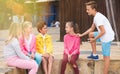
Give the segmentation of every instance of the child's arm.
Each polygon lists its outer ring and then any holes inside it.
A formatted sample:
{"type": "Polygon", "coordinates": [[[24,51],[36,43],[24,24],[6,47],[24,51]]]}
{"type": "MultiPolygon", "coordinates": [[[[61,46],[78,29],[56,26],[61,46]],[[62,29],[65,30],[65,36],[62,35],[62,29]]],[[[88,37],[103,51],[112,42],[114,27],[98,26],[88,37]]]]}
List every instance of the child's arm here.
{"type": "Polygon", "coordinates": [[[41,51],[42,47],[40,43],[41,41],[38,35],[36,38],[36,51],[40,54],[42,54],[43,50],[42,49],[41,51]]]}
{"type": "Polygon", "coordinates": [[[67,46],[67,39],[65,34],[64,39],[64,53],[68,55],[69,55],[69,52],[67,46]]]}
{"type": "Polygon", "coordinates": [[[32,47],[31,52],[34,53],[36,52],[36,38],[33,34],[32,38],[33,36],[31,43],[32,41],[32,47]]]}
{"type": "Polygon", "coordinates": [[[74,50],[71,55],[78,53],[80,48],[80,38],[78,38],[75,43],[74,45],[75,45],[73,49],[74,49],[74,50]]]}
{"type": "Polygon", "coordinates": [[[95,26],[94,22],[92,25],[88,30],[81,34],[78,34],[79,37],[82,37],[93,31],[94,31],[95,27],[95,26]]]}
{"type": "Polygon", "coordinates": [[[53,52],[53,47],[51,35],[48,40],[47,52],[48,54],[52,54],[53,52]]]}
{"type": "Polygon", "coordinates": [[[31,59],[34,59],[35,53],[33,51],[30,56],[31,59]]]}
{"type": "Polygon", "coordinates": [[[105,30],[103,25],[101,25],[99,26],[100,32],[101,33],[97,34],[99,35],[94,38],[90,38],[90,42],[94,42],[95,41],[99,38],[105,34],[105,30]]]}
{"type": "Polygon", "coordinates": [[[33,60],[34,59],[36,50],[36,40],[37,39],[33,38],[32,42],[33,48],[32,46],[31,52],[32,52],[30,56],[33,60]]]}
{"type": "Polygon", "coordinates": [[[25,45],[24,40],[21,36],[19,40],[20,46],[20,47],[22,51],[25,55],[29,55],[27,51],[25,51],[25,45]]]}
{"type": "Polygon", "coordinates": [[[30,58],[26,56],[25,55],[21,50],[20,45],[19,47],[19,42],[17,40],[17,39],[13,41],[12,44],[13,48],[18,56],[23,59],[30,60],[30,58]]]}

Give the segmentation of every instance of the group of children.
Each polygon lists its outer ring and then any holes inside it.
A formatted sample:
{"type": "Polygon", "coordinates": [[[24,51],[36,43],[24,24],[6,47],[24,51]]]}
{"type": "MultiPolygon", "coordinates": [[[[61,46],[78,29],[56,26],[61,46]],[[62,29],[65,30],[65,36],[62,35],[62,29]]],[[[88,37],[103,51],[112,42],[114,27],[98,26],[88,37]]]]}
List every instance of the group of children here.
{"type": "MultiPolygon", "coordinates": [[[[47,26],[45,22],[41,22],[37,24],[37,30],[39,33],[36,37],[32,32],[32,23],[27,21],[22,24],[22,25],[18,23],[12,23],[10,27],[9,33],[9,37],[4,48],[4,53],[6,60],[8,66],[11,66],[29,70],[29,74],[37,74],[38,68],[42,62],[43,69],[45,74],[51,74],[52,65],[54,60],[53,53],[53,47],[52,43],[51,36],[47,34],[47,26]],[[22,32],[21,30],[22,27],[22,32]]],[[[114,33],[109,22],[107,18],[96,10],[97,7],[96,2],[92,1],[91,1],[87,3],[86,2],[86,7],[88,15],[90,15],[94,16],[94,20],[92,25],[90,29],[89,29],[85,32],[83,34],[79,34],[79,31],[78,26],[75,22],[69,21],[68,23],[67,21],[65,26],[66,34],[64,37],[64,49],[63,58],[61,66],[61,74],[65,74],[66,65],[68,62],[71,63],[72,66],[75,74],[79,74],[79,70],[77,65],[76,62],[79,57],[80,51],[79,52],[80,46],[80,37],[82,37],[88,34],[89,34],[89,39],[93,50],[90,56],[88,56],[88,59],[98,60],[99,58],[96,52],[96,41],[101,40],[102,44],[102,49],[105,62],[104,67],[104,74],[108,74],[108,70],[110,61],[110,50],[111,42],[113,41],[114,37],[114,33]],[[95,28],[96,26],[98,30],[98,32],[93,32],[95,28]]]]}
{"type": "MultiPolygon", "coordinates": [[[[29,74],[36,74],[42,60],[43,69],[45,74],[51,74],[52,65],[54,60],[53,53],[53,48],[51,36],[47,34],[47,26],[45,22],[41,22],[37,24],[37,29],[39,33],[36,37],[32,32],[32,23],[27,21],[26,20],[23,24],[13,23],[11,25],[9,31],[9,37],[4,48],[4,55],[6,59],[7,65],[10,66],[16,67],[24,69],[28,69],[29,70],[29,74]],[[22,27],[22,32],[21,30],[22,27]]],[[[77,60],[79,56],[80,40],[80,38],[75,34],[79,33],[78,29],[76,30],[78,27],[76,23],[72,22],[68,22],[66,23],[66,27],[65,29],[67,34],[65,35],[64,40],[64,48],[65,48],[64,52],[64,56],[62,64],[61,73],[62,74],[64,74],[65,69],[68,61],[72,64],[74,69],[76,73],[77,74],[79,74],[79,71],[77,66],[76,61],[77,60]]]]}
{"type": "Polygon", "coordinates": [[[49,74],[51,73],[51,69],[53,61],[53,54],[52,56],[53,50],[52,45],[51,36],[50,36],[46,34],[47,32],[47,27],[46,23],[42,22],[43,23],[39,23],[38,22],[37,27],[39,33],[36,37],[32,32],[32,23],[27,21],[22,24],[16,23],[12,23],[9,30],[9,37],[7,41],[5,43],[4,51],[4,55],[6,59],[7,65],[10,66],[16,67],[24,69],[28,69],[29,70],[29,74],[36,74],[39,66],[40,66],[42,60],[42,62],[45,74],[49,74]]]}

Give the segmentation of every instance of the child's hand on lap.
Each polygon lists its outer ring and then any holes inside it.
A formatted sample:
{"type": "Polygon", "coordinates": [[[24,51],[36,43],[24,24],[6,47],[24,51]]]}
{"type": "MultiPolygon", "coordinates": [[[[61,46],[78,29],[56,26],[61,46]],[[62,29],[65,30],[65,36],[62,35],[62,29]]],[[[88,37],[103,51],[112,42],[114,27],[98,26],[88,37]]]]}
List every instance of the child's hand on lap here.
{"type": "Polygon", "coordinates": [[[34,59],[34,53],[32,53],[30,57],[32,59],[34,59]]]}
{"type": "Polygon", "coordinates": [[[50,54],[47,53],[43,54],[43,56],[44,57],[48,58],[50,56],[48,55],[50,54]]]}
{"type": "Polygon", "coordinates": [[[71,55],[68,54],[68,60],[70,63],[71,57],[71,55]]]}
{"type": "Polygon", "coordinates": [[[29,53],[25,56],[31,57],[31,55],[29,53]]]}

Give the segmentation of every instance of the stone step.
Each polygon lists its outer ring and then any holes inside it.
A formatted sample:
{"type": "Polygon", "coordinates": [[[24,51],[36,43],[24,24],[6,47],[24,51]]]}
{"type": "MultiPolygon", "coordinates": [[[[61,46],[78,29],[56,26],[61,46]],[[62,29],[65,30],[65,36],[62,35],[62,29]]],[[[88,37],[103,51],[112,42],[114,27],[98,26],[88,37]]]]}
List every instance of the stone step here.
{"type": "MultiPolygon", "coordinates": [[[[83,59],[81,58],[79,58],[79,60],[77,62],[80,73],[81,74],[103,74],[103,64],[104,66],[103,60],[96,61],[83,59]]],[[[5,68],[0,68],[0,74],[25,74],[25,70],[17,68],[11,67],[12,68],[8,67],[3,67],[5,68]]],[[[109,72],[109,74],[120,74],[120,60],[111,60],[109,72]]],[[[61,66],[62,59],[55,59],[53,65],[52,69],[52,73],[50,74],[60,74],[61,66]]],[[[71,64],[68,63],[67,66],[65,73],[66,74],[74,74],[74,72],[72,68],[71,64]]],[[[42,67],[40,67],[38,73],[39,74],[44,74],[43,71],[42,67]]],[[[5,63],[1,64],[3,65],[4,64],[5,66],[5,63]]]]}
{"type": "Polygon", "coordinates": [[[0,68],[0,74],[12,74],[12,72],[13,68],[0,68]]]}

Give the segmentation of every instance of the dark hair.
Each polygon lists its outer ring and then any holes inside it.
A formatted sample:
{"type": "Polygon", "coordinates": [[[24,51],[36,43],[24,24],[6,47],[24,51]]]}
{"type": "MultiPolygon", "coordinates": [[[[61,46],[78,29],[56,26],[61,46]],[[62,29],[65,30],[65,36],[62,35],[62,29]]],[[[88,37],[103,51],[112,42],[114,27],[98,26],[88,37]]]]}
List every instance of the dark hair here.
{"type": "Polygon", "coordinates": [[[79,28],[78,24],[72,21],[67,21],[69,22],[65,22],[68,23],[70,26],[71,28],[72,26],[75,33],[79,33],[79,28]]]}
{"type": "Polygon", "coordinates": [[[96,9],[97,11],[97,3],[94,1],[90,1],[84,4],[87,6],[91,6],[92,9],[96,9]]]}
{"type": "Polygon", "coordinates": [[[46,22],[38,22],[36,28],[37,26],[37,31],[40,32],[39,30],[40,30],[45,26],[47,26],[46,22]]]}

